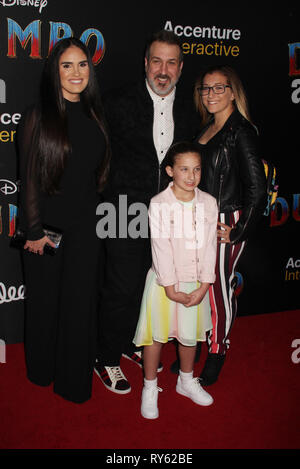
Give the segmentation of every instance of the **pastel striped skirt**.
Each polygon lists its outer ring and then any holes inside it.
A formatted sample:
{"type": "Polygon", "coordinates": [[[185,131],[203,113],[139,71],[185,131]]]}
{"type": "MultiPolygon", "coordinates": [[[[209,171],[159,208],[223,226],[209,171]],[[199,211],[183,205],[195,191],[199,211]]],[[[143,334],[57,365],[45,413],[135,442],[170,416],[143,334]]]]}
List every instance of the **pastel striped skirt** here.
{"type": "MultiPolygon", "coordinates": [[[[168,299],[162,286],[158,285],[154,271],[150,269],[147,275],[141,306],[139,319],[133,341],[137,346],[150,345],[155,341],[165,343],[172,338],[176,338],[182,345],[191,346],[196,345],[197,341],[205,341],[207,332],[212,328],[211,313],[208,291],[200,305],[192,306],[188,308],[181,304],[168,299]]],[[[179,282],[177,290],[187,293],[190,293],[201,285],[199,282],[179,282]]]]}

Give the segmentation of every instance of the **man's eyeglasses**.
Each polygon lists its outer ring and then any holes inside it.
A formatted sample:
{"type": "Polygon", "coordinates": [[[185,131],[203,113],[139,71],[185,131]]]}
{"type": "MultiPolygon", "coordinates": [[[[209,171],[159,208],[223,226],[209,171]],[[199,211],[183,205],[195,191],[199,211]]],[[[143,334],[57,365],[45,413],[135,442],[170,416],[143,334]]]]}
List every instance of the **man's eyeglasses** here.
{"type": "Polygon", "coordinates": [[[211,88],[215,94],[221,94],[225,93],[225,89],[228,87],[229,88],[231,88],[231,85],[227,85],[219,84],[218,85],[210,86],[201,86],[197,88],[197,90],[201,96],[209,95],[211,88]]]}

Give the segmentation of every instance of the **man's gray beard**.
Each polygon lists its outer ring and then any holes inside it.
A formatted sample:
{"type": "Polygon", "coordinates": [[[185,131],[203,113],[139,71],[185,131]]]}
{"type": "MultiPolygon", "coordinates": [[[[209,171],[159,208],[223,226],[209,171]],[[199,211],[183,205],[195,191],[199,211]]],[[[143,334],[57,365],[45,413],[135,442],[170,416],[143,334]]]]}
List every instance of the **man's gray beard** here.
{"type": "Polygon", "coordinates": [[[162,96],[163,97],[169,94],[172,90],[175,87],[176,83],[170,82],[168,87],[162,89],[159,87],[155,85],[154,81],[147,78],[148,83],[151,88],[158,96],[162,96]]]}

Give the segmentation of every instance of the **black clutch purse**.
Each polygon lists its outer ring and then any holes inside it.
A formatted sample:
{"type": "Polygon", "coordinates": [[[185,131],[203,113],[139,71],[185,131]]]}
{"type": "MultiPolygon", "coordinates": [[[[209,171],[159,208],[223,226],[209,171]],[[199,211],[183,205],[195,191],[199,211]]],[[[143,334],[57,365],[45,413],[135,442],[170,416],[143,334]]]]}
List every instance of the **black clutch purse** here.
{"type": "MultiPolygon", "coordinates": [[[[54,255],[59,247],[62,237],[62,233],[56,231],[52,228],[48,227],[43,228],[44,233],[56,246],[55,248],[45,243],[44,250],[44,254],[54,255]]],[[[19,228],[17,228],[11,240],[11,246],[17,248],[23,248],[25,244],[27,239],[26,232],[19,228]]]]}

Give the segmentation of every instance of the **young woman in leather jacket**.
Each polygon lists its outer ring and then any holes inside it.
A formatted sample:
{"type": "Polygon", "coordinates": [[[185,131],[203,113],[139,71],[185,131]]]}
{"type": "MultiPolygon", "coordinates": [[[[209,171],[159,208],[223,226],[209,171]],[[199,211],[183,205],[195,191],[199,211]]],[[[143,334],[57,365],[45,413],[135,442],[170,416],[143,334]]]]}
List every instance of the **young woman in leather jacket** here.
{"type": "Polygon", "coordinates": [[[224,363],[226,351],[229,347],[229,336],[237,311],[236,300],[234,290],[236,285],[235,270],[244,248],[246,240],[255,227],[266,205],[266,180],[258,144],[258,132],[250,120],[245,92],[239,78],[234,70],[228,66],[212,67],[203,72],[196,82],[194,98],[204,126],[197,139],[201,149],[203,165],[201,183],[201,188],[215,197],[219,207],[218,238],[218,247],[216,269],[216,281],[209,289],[213,328],[208,338],[209,352],[200,379],[201,385],[210,385],[216,381],[224,363]]]}

